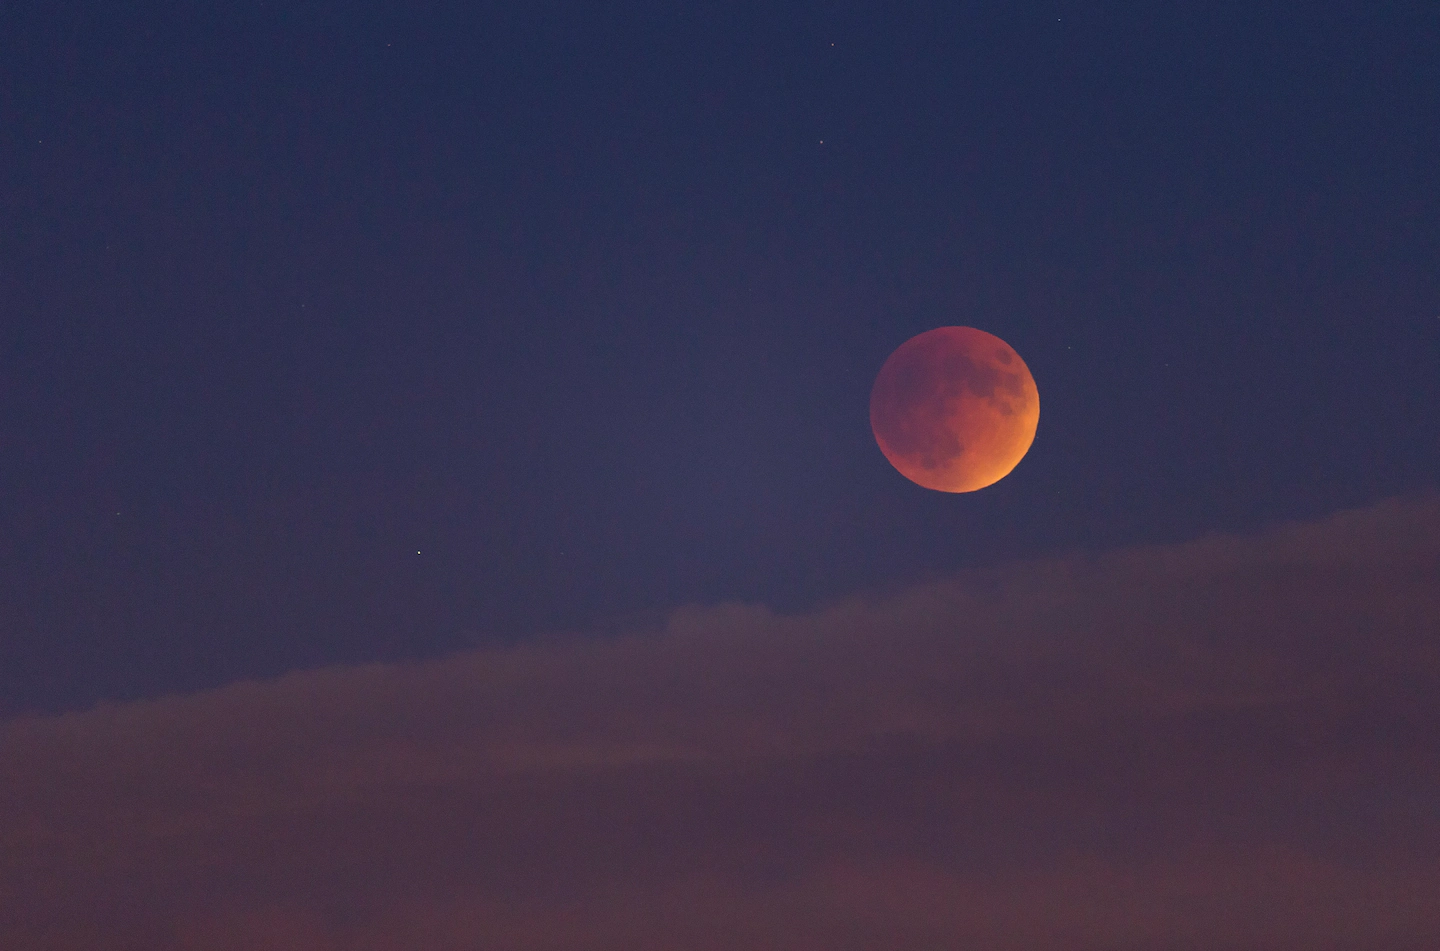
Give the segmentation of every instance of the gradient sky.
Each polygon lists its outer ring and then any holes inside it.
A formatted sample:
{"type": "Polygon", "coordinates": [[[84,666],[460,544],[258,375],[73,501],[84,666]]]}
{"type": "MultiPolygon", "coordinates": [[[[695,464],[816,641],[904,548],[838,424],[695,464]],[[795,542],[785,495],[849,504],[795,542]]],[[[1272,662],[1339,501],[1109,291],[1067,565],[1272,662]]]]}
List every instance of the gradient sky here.
{"type": "Polygon", "coordinates": [[[1000,949],[1037,903],[1053,905],[1024,948],[1434,948],[1440,923],[1413,883],[1437,885],[1434,762],[1415,718],[1434,714],[1437,553],[1408,527],[1440,524],[1440,8],[1434,3],[400,3],[138,2],[0,4],[0,747],[8,750],[0,796],[0,905],[34,910],[0,920],[6,948],[220,947],[232,924],[273,947],[517,947],[722,947],[925,947],[962,935],[1000,949]],[[886,356],[916,332],[972,324],[1010,342],[1036,376],[1042,412],[1034,448],[1007,479],[972,496],[925,492],[889,467],[868,429],[869,387],[886,356]],[[247,834],[326,850],[370,835],[394,863],[242,859],[247,834]],[[433,778],[434,813],[410,811],[383,778],[453,745],[461,766],[433,778]],[[493,864],[415,853],[472,835],[503,839],[493,864]],[[938,585],[998,599],[980,618],[923,600],[938,585]],[[1391,946],[1365,942],[1380,926],[1355,895],[1369,886],[1396,908],[1391,946]],[[430,671],[449,684],[463,738],[426,706],[430,671]],[[693,900],[698,917],[646,932],[643,910],[693,900]],[[1075,743],[1013,708],[1028,699],[1087,734],[1075,743]],[[834,720],[828,738],[771,751],[766,739],[834,720]],[[1124,567],[1151,556],[1190,565],[1166,581],[1124,567]],[[185,922],[157,912],[189,882],[196,890],[185,922]],[[1271,880],[1290,916],[1244,904],[1271,880]],[[978,638],[1014,644],[964,674],[978,638]],[[1236,929],[1184,937],[1223,908],[1236,929]],[[1220,678],[1205,689],[1170,682],[1188,669],[1220,678]],[[143,798],[148,768],[177,800],[143,798]],[[1116,788],[1135,789],[1132,819],[1115,811],[1116,788]],[[360,811],[319,822],[333,795],[360,811]],[[1085,888],[1114,913],[1086,919],[1085,888]],[[522,934],[526,907],[552,931],[522,934]],[[1335,563],[1336,538],[1367,540],[1335,563]],[[283,800],[292,779],[315,798],[283,800]]]}
{"type": "Polygon", "coordinates": [[[1440,561],[1440,495],[1241,536],[1013,563],[789,614],[738,604],[680,609],[658,631],[545,639],[417,663],[336,667],[180,696],[0,723],[0,939],[18,951],[472,951],[689,951],[989,948],[1001,951],[1430,951],[1440,936],[1440,561]]]}

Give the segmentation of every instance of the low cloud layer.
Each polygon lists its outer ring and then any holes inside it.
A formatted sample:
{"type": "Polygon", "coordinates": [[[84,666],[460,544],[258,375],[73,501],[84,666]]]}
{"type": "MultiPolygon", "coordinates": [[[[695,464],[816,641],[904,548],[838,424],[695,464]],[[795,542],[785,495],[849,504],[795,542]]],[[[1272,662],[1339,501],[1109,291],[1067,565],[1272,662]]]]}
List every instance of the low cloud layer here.
{"type": "Polygon", "coordinates": [[[197,694],[0,724],[0,947],[17,951],[272,949],[488,951],[933,948],[1332,951],[1436,948],[1440,934],[1440,498],[1402,500],[1254,535],[1015,564],[789,616],[742,604],[680,610],[662,630],[601,639],[572,637],[416,664],[321,670],[197,694]]]}

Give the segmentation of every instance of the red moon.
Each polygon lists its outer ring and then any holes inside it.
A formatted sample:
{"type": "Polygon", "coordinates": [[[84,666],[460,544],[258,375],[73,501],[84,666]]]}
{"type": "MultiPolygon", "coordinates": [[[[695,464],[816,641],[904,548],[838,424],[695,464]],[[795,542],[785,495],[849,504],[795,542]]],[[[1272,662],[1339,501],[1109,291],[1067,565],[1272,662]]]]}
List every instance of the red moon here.
{"type": "Polygon", "coordinates": [[[971,327],[948,326],[918,334],[897,348],[882,366],[872,389],[870,408],[872,430],[883,454],[902,475],[925,488],[952,493],[970,492],[989,486],[1009,474],[1032,446],[1039,419],[1039,392],[1029,369],[1013,348],[996,336],[971,327]]]}

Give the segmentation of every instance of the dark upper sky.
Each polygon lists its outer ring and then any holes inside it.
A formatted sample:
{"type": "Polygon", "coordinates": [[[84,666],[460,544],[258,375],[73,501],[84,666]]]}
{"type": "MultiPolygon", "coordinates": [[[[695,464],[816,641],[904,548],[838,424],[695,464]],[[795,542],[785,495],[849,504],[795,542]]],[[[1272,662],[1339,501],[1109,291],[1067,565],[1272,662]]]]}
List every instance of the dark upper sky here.
{"type": "Polygon", "coordinates": [[[1015,557],[1181,539],[1326,512],[1440,484],[1440,6],[1416,3],[474,3],[6,3],[0,20],[0,713],[73,708],[329,664],[427,656],[706,601],[757,601],[783,610],[1015,557]],[[895,474],[873,444],[865,409],[882,360],[908,336],[942,324],[972,324],[1007,339],[1034,370],[1043,405],[1036,445],[1010,478],[973,496],[926,493],[895,474]]]}

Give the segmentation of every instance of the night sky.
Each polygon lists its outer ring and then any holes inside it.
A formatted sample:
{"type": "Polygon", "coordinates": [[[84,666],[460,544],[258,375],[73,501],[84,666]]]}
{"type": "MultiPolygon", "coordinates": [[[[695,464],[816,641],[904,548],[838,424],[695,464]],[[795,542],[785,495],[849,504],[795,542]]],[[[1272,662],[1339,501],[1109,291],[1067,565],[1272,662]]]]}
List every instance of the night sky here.
{"type": "Polygon", "coordinates": [[[662,3],[76,2],[0,3],[0,944],[19,951],[784,949],[1420,951],[1440,941],[1440,665],[1440,4],[1393,3],[662,3]],[[1033,371],[1042,404],[1035,445],[1010,476],[974,494],[931,493],[900,477],[876,447],[867,412],[875,373],[905,339],[942,325],[972,325],[1007,340],[1033,371]]]}

